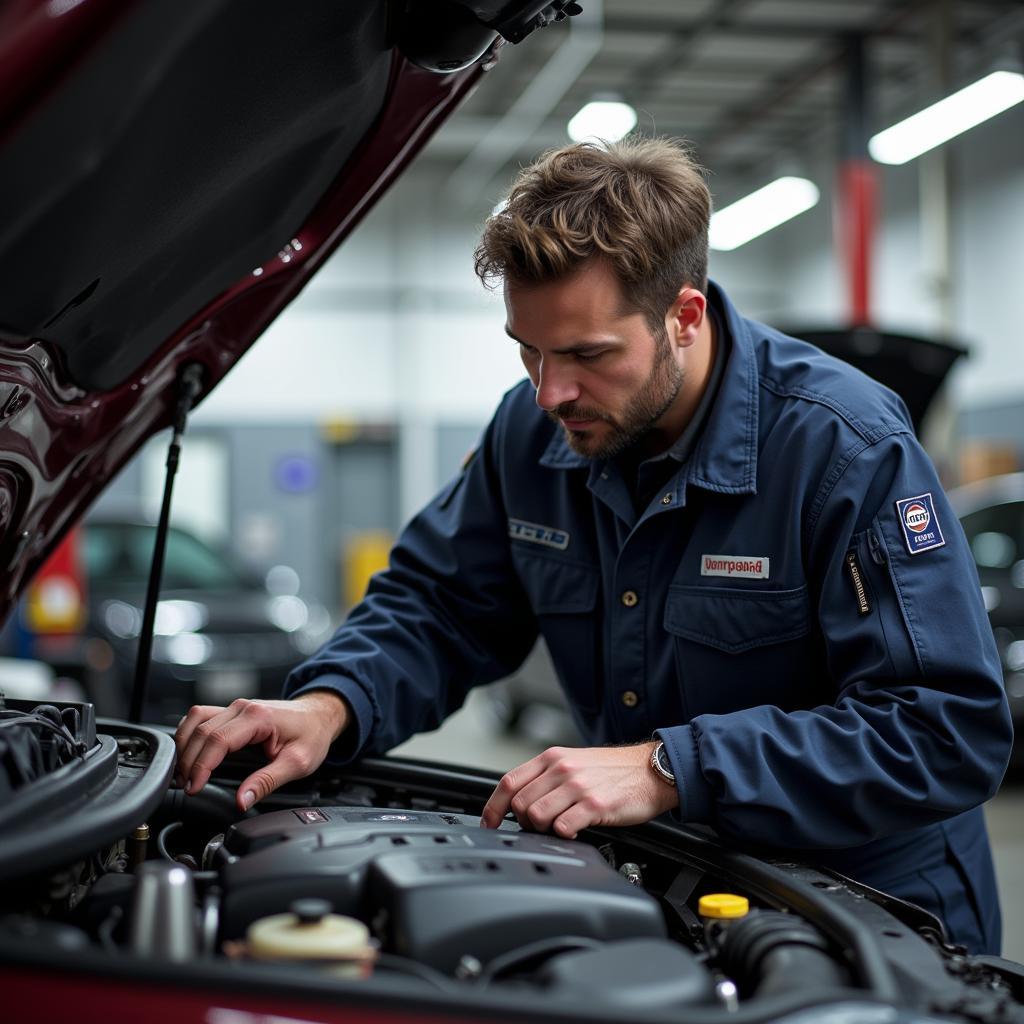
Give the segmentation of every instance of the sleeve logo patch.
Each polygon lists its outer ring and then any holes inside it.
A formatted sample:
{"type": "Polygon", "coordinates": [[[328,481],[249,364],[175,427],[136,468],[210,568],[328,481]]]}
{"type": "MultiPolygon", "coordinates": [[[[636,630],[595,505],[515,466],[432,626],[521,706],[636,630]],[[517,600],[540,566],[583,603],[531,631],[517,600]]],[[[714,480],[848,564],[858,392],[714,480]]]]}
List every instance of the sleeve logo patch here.
{"type": "Polygon", "coordinates": [[[909,553],[915,555],[944,545],[945,541],[935,513],[931,492],[921,495],[896,501],[897,514],[909,553]]]}
{"type": "Polygon", "coordinates": [[[569,546],[570,534],[566,531],[551,527],[511,518],[508,521],[509,536],[513,539],[537,544],[559,550],[564,550],[569,546]]]}
{"type": "Polygon", "coordinates": [[[706,554],[701,556],[701,576],[756,579],[764,580],[769,579],[770,559],[766,556],[710,555],[706,554]]]}

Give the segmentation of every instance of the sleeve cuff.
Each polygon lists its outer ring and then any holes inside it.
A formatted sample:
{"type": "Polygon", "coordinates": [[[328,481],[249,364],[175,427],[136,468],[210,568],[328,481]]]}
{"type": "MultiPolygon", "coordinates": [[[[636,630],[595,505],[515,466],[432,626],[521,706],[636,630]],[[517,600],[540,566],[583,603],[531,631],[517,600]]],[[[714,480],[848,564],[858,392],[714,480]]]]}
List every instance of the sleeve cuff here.
{"type": "Polygon", "coordinates": [[[679,795],[679,805],[671,814],[680,822],[711,824],[713,815],[713,793],[701,771],[696,738],[691,725],[655,730],[655,736],[663,742],[676,782],[679,795]]]}
{"type": "Polygon", "coordinates": [[[314,678],[287,695],[291,700],[305,693],[321,690],[327,690],[337,693],[348,704],[351,714],[351,721],[330,748],[324,763],[334,766],[342,766],[354,760],[364,748],[372,729],[373,713],[371,702],[362,688],[352,679],[343,675],[327,674],[314,678]]]}

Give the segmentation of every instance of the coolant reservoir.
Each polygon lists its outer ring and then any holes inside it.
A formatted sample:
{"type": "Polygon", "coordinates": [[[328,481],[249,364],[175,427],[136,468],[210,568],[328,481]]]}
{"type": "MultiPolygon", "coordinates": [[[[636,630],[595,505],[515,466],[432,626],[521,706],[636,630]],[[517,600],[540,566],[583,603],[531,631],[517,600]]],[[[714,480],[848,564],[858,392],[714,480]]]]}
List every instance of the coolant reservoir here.
{"type": "Polygon", "coordinates": [[[705,937],[708,947],[715,948],[720,944],[725,931],[732,921],[745,917],[749,912],[749,902],[746,897],[729,893],[714,893],[701,896],[698,905],[698,911],[704,923],[705,937]]]}
{"type": "Polygon", "coordinates": [[[354,918],[333,914],[330,902],[317,899],[294,900],[289,912],[258,919],[248,929],[246,935],[246,951],[251,958],[266,961],[304,961],[331,968],[347,977],[365,977],[370,974],[377,952],[366,925],[354,918]]]}

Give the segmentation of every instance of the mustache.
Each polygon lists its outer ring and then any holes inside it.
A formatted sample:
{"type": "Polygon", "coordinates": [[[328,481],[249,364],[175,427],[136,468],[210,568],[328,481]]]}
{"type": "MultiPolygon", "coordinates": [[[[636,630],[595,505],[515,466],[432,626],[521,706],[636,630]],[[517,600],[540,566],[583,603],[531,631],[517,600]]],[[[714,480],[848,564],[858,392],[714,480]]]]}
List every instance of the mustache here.
{"type": "Polygon", "coordinates": [[[588,420],[596,420],[609,421],[609,417],[602,411],[569,403],[565,403],[548,412],[548,416],[557,423],[563,420],[577,421],[588,420]]]}

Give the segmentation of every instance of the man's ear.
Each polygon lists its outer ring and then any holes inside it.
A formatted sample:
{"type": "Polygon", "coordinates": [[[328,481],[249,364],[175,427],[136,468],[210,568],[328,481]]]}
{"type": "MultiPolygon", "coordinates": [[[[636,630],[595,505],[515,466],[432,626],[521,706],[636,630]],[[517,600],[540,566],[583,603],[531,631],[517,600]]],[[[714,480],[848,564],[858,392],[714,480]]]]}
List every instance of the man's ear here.
{"type": "Polygon", "coordinates": [[[666,316],[666,329],[669,337],[677,346],[685,348],[694,344],[697,340],[706,317],[707,300],[704,294],[692,287],[684,285],[672,303],[666,316]]]}

